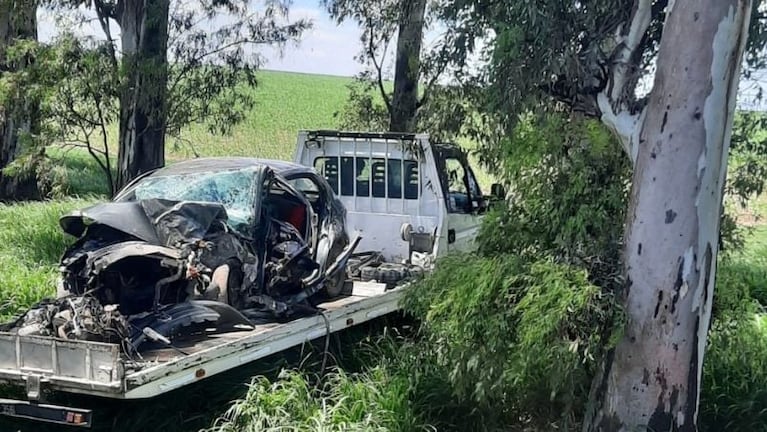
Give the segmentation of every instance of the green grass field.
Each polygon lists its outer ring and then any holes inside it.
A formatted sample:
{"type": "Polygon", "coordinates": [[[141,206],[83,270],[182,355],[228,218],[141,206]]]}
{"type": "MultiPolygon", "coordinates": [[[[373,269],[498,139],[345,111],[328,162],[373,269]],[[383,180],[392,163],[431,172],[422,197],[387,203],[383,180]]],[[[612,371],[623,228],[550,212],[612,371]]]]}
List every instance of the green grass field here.
{"type": "Polygon", "coordinates": [[[349,92],[346,86],[352,82],[351,78],[270,71],[258,72],[259,84],[255,91],[256,105],[254,110],[247,115],[245,121],[236,127],[230,136],[212,136],[204,126],[194,126],[183,132],[180,141],[169,143],[168,156],[171,160],[194,156],[192,149],[202,156],[253,156],[275,159],[291,159],[295,145],[296,132],[301,129],[335,129],[339,123],[334,114],[342,109],[349,92]]]}

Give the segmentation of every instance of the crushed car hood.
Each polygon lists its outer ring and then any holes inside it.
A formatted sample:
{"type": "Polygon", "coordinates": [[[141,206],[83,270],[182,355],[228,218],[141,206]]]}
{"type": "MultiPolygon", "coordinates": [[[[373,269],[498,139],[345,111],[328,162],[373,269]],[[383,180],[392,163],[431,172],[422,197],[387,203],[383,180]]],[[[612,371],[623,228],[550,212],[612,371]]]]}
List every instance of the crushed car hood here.
{"type": "Polygon", "coordinates": [[[88,226],[96,223],[104,225],[149,243],[156,244],[161,244],[156,231],[139,202],[109,202],[92,206],[81,210],[77,210],[60,218],[60,225],[64,232],[78,238],[84,234],[88,226]]]}
{"type": "Polygon", "coordinates": [[[136,202],[112,202],[100,204],[81,210],[75,211],[61,218],[60,225],[65,232],[76,237],[82,237],[89,225],[98,224],[104,225],[151,244],[172,247],[202,239],[215,223],[226,223],[227,219],[226,211],[222,204],[206,202],[174,201],[158,199],[149,199],[136,202]]]}

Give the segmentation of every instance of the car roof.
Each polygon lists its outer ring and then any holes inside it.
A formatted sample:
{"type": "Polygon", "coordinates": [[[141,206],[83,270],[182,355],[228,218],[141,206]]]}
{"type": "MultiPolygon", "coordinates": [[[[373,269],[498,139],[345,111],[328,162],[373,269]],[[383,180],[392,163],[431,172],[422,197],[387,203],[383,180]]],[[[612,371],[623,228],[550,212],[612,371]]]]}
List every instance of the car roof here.
{"type": "Polygon", "coordinates": [[[272,169],[276,173],[284,177],[302,173],[310,173],[314,171],[311,168],[291,162],[286,161],[254,158],[246,157],[208,157],[204,158],[196,158],[174,163],[159,169],[149,176],[157,176],[187,174],[202,172],[234,170],[252,167],[266,166],[272,169]]]}

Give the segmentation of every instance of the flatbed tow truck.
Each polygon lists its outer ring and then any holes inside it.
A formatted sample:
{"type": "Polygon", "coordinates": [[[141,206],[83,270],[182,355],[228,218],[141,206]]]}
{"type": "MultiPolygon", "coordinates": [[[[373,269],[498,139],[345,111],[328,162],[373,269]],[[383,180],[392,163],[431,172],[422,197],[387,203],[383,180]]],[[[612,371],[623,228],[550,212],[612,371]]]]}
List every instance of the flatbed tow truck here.
{"type": "Polygon", "coordinates": [[[431,145],[427,135],[326,131],[299,132],[294,162],[315,169],[331,186],[347,209],[347,232],[361,234],[362,240],[358,250],[377,251],[384,262],[378,266],[358,267],[355,277],[346,280],[343,294],[316,305],[322,314],[301,317],[288,322],[260,324],[246,330],[209,335],[203,338],[174,341],[173,347],[162,347],[142,352],[140,361],[125,357],[118,344],[0,332],[0,382],[25,388],[26,396],[23,400],[0,399],[0,414],[72,426],[91,427],[93,415],[91,410],[45,404],[46,395],[52,392],[72,393],[126,400],[151,398],[305,343],[397,311],[405,286],[397,281],[411,268],[429,269],[437,257],[452,251],[469,250],[488,200],[481,193],[465,154],[455,145],[431,145]]]}

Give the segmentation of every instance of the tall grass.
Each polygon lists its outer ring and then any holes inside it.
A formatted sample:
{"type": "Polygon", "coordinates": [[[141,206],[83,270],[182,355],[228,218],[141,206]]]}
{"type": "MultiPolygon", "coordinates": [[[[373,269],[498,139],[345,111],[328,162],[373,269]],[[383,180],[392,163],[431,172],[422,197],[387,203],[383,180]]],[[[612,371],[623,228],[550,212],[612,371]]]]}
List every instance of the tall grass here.
{"type": "Polygon", "coordinates": [[[340,370],[331,371],[322,380],[320,386],[314,386],[306,376],[296,371],[285,371],[278,380],[273,382],[263,377],[254,378],[244,399],[237,401],[212,428],[210,432],[301,431],[408,431],[427,430],[427,426],[420,423],[409,406],[409,381],[405,377],[394,375],[386,367],[381,366],[356,374],[348,374],[340,370]]]}
{"type": "Polygon", "coordinates": [[[73,240],[61,231],[58,222],[60,216],[76,208],[85,206],[90,201],[79,199],[68,199],[54,202],[42,202],[8,205],[0,204],[0,270],[0,321],[7,320],[44,297],[55,294],[55,283],[56,265],[66,246],[73,240]]]}
{"type": "Polygon", "coordinates": [[[704,366],[699,422],[701,431],[767,431],[767,318],[763,314],[743,313],[738,316],[729,315],[720,318],[715,321],[710,332],[704,366]]]}
{"type": "Polygon", "coordinates": [[[751,232],[742,251],[724,260],[718,270],[713,323],[710,329],[702,379],[699,423],[701,431],[767,431],[767,315],[763,312],[767,302],[767,227],[759,226],[751,232]]]}

